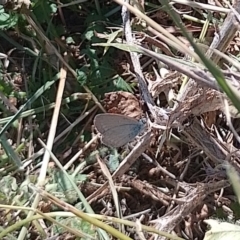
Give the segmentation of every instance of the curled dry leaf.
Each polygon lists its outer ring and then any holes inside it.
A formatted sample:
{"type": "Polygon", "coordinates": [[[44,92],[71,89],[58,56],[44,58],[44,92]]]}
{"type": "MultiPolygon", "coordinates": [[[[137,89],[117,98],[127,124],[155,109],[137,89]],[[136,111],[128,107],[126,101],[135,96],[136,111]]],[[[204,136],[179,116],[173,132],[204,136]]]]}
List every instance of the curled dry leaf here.
{"type": "Polygon", "coordinates": [[[132,117],[138,120],[141,118],[142,114],[143,113],[138,99],[132,94],[128,92],[119,91],[117,92],[113,92],[107,93],[105,94],[104,103],[106,109],[108,113],[122,114],[127,116],[132,117]]]}

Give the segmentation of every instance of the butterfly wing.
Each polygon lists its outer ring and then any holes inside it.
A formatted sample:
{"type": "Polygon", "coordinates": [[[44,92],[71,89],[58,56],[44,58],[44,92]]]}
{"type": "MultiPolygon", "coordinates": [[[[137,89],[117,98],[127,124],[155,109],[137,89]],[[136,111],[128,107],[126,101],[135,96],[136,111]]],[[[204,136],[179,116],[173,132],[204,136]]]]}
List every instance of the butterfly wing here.
{"type": "Polygon", "coordinates": [[[107,113],[103,114],[99,114],[95,117],[94,122],[94,124],[97,130],[102,134],[106,131],[112,128],[116,127],[120,125],[135,124],[139,124],[139,123],[136,119],[122,115],[116,114],[112,114],[107,113]]]}
{"type": "Polygon", "coordinates": [[[143,126],[141,123],[134,119],[126,116],[115,114],[100,114],[96,116],[94,120],[94,124],[97,129],[102,135],[102,141],[105,145],[113,147],[120,147],[124,145],[132,140],[138,135],[141,130],[143,126]]]}
{"type": "Polygon", "coordinates": [[[110,129],[103,134],[102,137],[102,141],[105,145],[113,147],[120,147],[126,144],[134,139],[138,134],[141,127],[139,126],[129,124],[127,125],[123,125],[110,129]]]}

